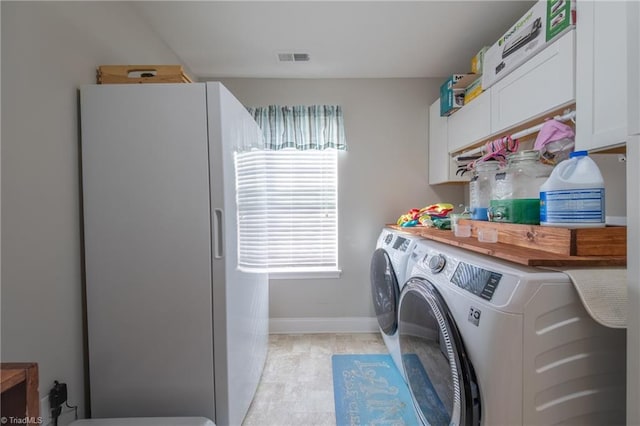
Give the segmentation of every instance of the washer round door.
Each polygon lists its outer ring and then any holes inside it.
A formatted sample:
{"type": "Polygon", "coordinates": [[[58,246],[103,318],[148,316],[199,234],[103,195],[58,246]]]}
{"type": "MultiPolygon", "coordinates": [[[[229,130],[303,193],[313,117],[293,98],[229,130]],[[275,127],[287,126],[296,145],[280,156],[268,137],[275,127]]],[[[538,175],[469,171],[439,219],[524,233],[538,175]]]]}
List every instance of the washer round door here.
{"type": "Polygon", "coordinates": [[[381,248],[375,250],[371,260],[370,271],[371,290],[374,308],[381,331],[387,335],[393,335],[397,329],[397,313],[399,294],[399,287],[394,269],[390,258],[387,252],[381,248]]]}
{"type": "Polygon", "coordinates": [[[462,340],[453,318],[445,302],[435,287],[425,279],[411,278],[403,288],[399,305],[399,338],[403,367],[417,413],[424,425],[480,425],[480,398],[474,372],[466,354],[462,340]]]}

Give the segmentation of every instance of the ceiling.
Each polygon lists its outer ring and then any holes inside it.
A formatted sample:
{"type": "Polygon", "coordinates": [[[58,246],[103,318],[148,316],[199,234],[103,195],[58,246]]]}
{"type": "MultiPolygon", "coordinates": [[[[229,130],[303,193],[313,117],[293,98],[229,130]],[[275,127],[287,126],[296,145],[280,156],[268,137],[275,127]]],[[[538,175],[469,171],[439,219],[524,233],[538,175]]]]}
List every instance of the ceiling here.
{"type": "Polygon", "coordinates": [[[276,78],[388,78],[443,77],[449,74],[469,72],[471,59],[483,45],[492,45],[535,1],[397,1],[390,1],[152,1],[133,2],[134,7],[140,15],[178,56],[190,72],[198,79],[229,77],[276,78]],[[278,62],[278,53],[309,53],[309,62],[278,62]]]}

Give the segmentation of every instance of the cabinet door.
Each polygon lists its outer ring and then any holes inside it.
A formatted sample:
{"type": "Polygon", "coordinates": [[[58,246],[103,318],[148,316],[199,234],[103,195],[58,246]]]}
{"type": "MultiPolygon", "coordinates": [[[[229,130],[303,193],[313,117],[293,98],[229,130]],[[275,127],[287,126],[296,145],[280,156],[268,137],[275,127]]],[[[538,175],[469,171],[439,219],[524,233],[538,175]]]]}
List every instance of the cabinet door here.
{"type": "Polygon", "coordinates": [[[214,392],[210,208],[206,92],[203,83],[181,84],[157,84],[89,85],[81,89],[81,130],[87,310],[90,360],[92,414],[97,417],[160,416],[170,413],[197,413],[208,417],[214,415],[214,392]],[[148,353],[152,347],[153,355],[140,364],[140,355],[148,353]],[[189,397],[178,401],[174,395],[188,393],[189,397]]]}
{"type": "Polygon", "coordinates": [[[640,135],[640,27],[640,3],[636,1],[631,1],[627,3],[627,19],[628,41],[628,73],[627,77],[628,85],[628,135],[640,135]]]}
{"type": "Polygon", "coordinates": [[[577,27],[577,40],[576,59],[577,63],[576,86],[576,149],[587,150],[596,150],[623,143],[627,137],[627,57],[626,2],[615,2],[583,1],[577,3],[577,12],[580,21],[577,27]]]}
{"type": "Polygon", "coordinates": [[[449,117],[448,122],[448,148],[449,152],[454,152],[466,147],[488,136],[491,132],[491,115],[490,91],[486,91],[449,117]]]}
{"type": "Polygon", "coordinates": [[[491,92],[491,132],[496,133],[534,118],[547,114],[553,110],[573,102],[575,98],[575,31],[571,30],[540,52],[490,88],[491,92]]]}
{"type": "Polygon", "coordinates": [[[428,150],[429,184],[437,184],[458,181],[464,181],[468,179],[456,176],[456,165],[449,154],[447,142],[448,130],[448,118],[440,116],[440,102],[438,98],[430,107],[429,112],[429,135],[428,150]]]}

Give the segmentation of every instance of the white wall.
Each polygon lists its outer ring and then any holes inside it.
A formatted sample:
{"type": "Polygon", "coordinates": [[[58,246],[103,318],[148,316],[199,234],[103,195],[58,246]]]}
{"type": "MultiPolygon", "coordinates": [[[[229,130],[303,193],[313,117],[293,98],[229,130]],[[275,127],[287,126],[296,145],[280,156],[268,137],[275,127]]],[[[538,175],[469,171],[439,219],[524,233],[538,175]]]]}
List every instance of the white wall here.
{"type": "Polygon", "coordinates": [[[40,397],[45,399],[55,379],[68,383],[70,404],[79,404],[81,415],[84,409],[83,330],[78,131],[78,89],[80,85],[94,83],[96,66],[102,64],[159,63],[169,64],[179,63],[178,59],[144,24],[128,4],[116,2],[13,2],[1,1],[2,81],[2,213],[2,244],[1,361],[34,361],[40,365],[40,397]]]}
{"type": "Polygon", "coordinates": [[[626,173],[627,163],[620,160],[626,156],[619,154],[591,154],[590,156],[597,164],[603,176],[605,187],[605,208],[607,217],[627,217],[626,173]]]}
{"type": "Polygon", "coordinates": [[[342,79],[326,80],[304,79],[222,79],[223,84],[246,106],[310,104],[340,104],[343,108],[348,150],[339,155],[339,259],[342,275],[339,279],[289,280],[271,280],[270,314],[273,325],[298,329],[321,330],[328,327],[329,331],[351,326],[357,327],[363,323],[353,322],[352,318],[371,318],[375,316],[370,296],[369,262],[383,224],[395,222],[397,218],[411,208],[439,202],[461,203],[464,199],[464,185],[452,185],[428,186],[427,164],[428,107],[438,96],[440,79],[342,79]]]}

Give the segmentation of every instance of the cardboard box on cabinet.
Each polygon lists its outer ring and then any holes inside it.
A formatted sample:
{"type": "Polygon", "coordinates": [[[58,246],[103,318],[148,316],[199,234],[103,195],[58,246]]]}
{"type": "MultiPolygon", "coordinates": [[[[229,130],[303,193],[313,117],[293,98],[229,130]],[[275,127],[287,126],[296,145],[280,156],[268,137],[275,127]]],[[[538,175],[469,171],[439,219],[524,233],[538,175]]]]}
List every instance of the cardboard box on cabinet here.
{"type": "Polygon", "coordinates": [[[465,106],[467,104],[480,95],[484,90],[482,86],[482,79],[480,75],[478,78],[465,89],[464,102],[465,106]]]}
{"type": "Polygon", "coordinates": [[[440,86],[440,116],[448,116],[452,114],[464,105],[465,90],[478,76],[475,74],[453,74],[440,86]]]}
{"type": "Polygon", "coordinates": [[[488,48],[489,47],[485,46],[472,58],[471,63],[471,72],[478,75],[481,75],[483,71],[484,57],[488,48]]]}
{"type": "Polygon", "coordinates": [[[482,88],[486,90],[542,49],[548,44],[575,26],[575,0],[540,0],[486,51],[484,57],[482,80],[482,88]]]}
{"type": "Polygon", "coordinates": [[[129,84],[152,83],[191,83],[192,79],[185,73],[181,65],[102,65],[97,67],[97,84],[129,84]]]}

